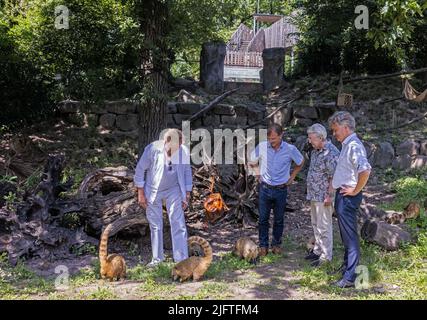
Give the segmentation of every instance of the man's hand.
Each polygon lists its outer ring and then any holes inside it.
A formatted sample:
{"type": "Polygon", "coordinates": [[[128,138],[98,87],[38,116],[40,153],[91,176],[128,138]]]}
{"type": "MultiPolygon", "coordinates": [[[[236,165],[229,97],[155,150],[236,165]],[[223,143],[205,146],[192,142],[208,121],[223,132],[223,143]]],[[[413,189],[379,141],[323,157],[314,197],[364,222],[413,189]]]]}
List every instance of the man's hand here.
{"type": "Polygon", "coordinates": [[[331,206],[332,204],[332,197],[328,194],[327,194],[324,200],[324,206],[331,206]]]}
{"type": "Polygon", "coordinates": [[[143,191],[143,189],[138,189],[138,203],[142,208],[146,209],[147,207],[147,201],[145,195],[143,191]]]}
{"type": "Polygon", "coordinates": [[[352,187],[342,187],[340,191],[340,193],[344,195],[345,196],[353,196],[357,195],[358,192],[355,192],[356,188],[352,187]]]}
{"type": "Polygon", "coordinates": [[[186,200],[182,202],[182,207],[184,211],[188,208],[188,205],[190,201],[191,195],[190,191],[189,193],[188,191],[186,194],[186,200]]]}
{"type": "Polygon", "coordinates": [[[289,186],[294,182],[295,178],[294,176],[291,176],[287,182],[286,183],[287,186],[289,186]]]}

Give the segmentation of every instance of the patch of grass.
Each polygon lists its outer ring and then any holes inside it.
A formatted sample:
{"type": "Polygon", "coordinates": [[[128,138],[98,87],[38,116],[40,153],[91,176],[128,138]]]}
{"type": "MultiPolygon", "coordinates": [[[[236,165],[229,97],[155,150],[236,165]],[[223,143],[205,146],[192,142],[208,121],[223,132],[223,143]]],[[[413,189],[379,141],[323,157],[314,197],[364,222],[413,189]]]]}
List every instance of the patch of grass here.
{"type": "Polygon", "coordinates": [[[9,183],[16,184],[17,180],[17,176],[3,175],[1,176],[0,177],[0,183],[9,183]]]}
{"type": "Polygon", "coordinates": [[[422,170],[415,172],[411,173],[412,177],[403,177],[396,180],[392,185],[393,189],[397,194],[397,196],[394,202],[390,204],[384,206],[385,209],[389,209],[398,211],[402,211],[407,204],[412,201],[421,202],[421,206],[423,206],[423,202],[427,199],[427,181],[425,177],[427,170],[422,170]]]}
{"type": "Polygon", "coordinates": [[[224,273],[237,270],[246,270],[253,269],[261,265],[273,264],[282,259],[285,255],[274,255],[270,253],[265,256],[260,258],[258,263],[255,265],[244,260],[236,257],[231,253],[226,253],[221,255],[219,260],[213,262],[205,274],[206,279],[213,278],[217,278],[221,277],[224,273]]]}
{"type": "MultiPolygon", "coordinates": [[[[345,292],[345,297],[356,299],[427,299],[427,218],[424,211],[419,217],[407,223],[417,228],[418,234],[416,243],[404,245],[399,251],[387,252],[378,246],[361,241],[361,260],[359,264],[367,267],[370,287],[368,290],[343,290],[334,288],[329,285],[333,280],[337,280],[337,276],[330,276],[327,272],[340,266],[343,247],[337,244],[334,260],[331,264],[317,268],[306,267],[300,271],[295,271],[294,275],[300,279],[295,281],[303,288],[325,293],[333,296],[345,292]],[[378,285],[382,290],[377,290],[378,285]]],[[[424,201],[427,197],[427,183],[421,174],[410,177],[401,177],[394,182],[393,187],[397,193],[395,201],[388,205],[384,205],[385,208],[400,211],[411,201],[424,201]]]]}
{"type": "Polygon", "coordinates": [[[226,253],[221,255],[219,260],[213,262],[205,274],[205,278],[217,278],[226,272],[237,270],[245,270],[250,269],[256,267],[250,263],[245,260],[240,259],[236,257],[231,253],[226,253]]]}
{"type": "Polygon", "coordinates": [[[93,283],[98,280],[100,279],[100,265],[99,260],[97,260],[93,262],[91,267],[82,269],[75,275],[71,277],[70,278],[70,285],[74,287],[77,287],[87,285],[93,283]]]}
{"type": "Polygon", "coordinates": [[[320,268],[312,268],[307,266],[302,270],[293,272],[294,276],[300,278],[294,282],[305,288],[315,291],[322,292],[329,295],[335,295],[345,293],[347,297],[357,299],[427,299],[427,233],[422,233],[419,237],[417,244],[413,245],[408,245],[399,251],[391,252],[384,251],[380,247],[362,242],[361,245],[361,258],[360,265],[366,266],[368,270],[368,278],[370,286],[369,290],[360,290],[356,289],[344,290],[332,287],[330,283],[338,279],[339,276],[327,274],[330,271],[339,267],[341,261],[342,252],[340,252],[330,265],[321,266],[320,268]],[[384,293],[378,293],[375,287],[384,287],[384,293]],[[392,288],[398,288],[396,291],[392,288]]]}
{"type": "Polygon", "coordinates": [[[171,272],[173,264],[172,262],[162,262],[154,268],[148,268],[142,265],[138,265],[135,267],[127,271],[127,278],[131,280],[135,280],[139,281],[140,280],[144,281],[155,280],[168,280],[172,279],[171,276],[171,272]]]}
{"type": "Polygon", "coordinates": [[[0,299],[26,299],[30,295],[39,294],[39,295],[48,293],[54,291],[54,286],[53,281],[47,280],[37,275],[31,271],[24,265],[23,261],[19,261],[15,267],[9,265],[6,254],[2,253],[0,256],[0,299]]]}
{"type": "Polygon", "coordinates": [[[197,293],[193,295],[189,294],[181,294],[174,298],[178,300],[205,300],[207,299],[220,300],[227,299],[233,295],[229,292],[229,287],[227,283],[221,282],[204,282],[201,287],[197,292],[197,293]]]}
{"type": "Polygon", "coordinates": [[[84,299],[99,300],[107,300],[116,299],[118,298],[116,294],[109,288],[105,287],[98,287],[97,290],[87,295],[85,294],[83,294],[84,299]]]}
{"type": "Polygon", "coordinates": [[[140,286],[139,290],[144,296],[144,298],[154,300],[161,300],[171,298],[171,294],[175,292],[177,288],[175,284],[158,282],[151,278],[149,278],[140,286]]]}

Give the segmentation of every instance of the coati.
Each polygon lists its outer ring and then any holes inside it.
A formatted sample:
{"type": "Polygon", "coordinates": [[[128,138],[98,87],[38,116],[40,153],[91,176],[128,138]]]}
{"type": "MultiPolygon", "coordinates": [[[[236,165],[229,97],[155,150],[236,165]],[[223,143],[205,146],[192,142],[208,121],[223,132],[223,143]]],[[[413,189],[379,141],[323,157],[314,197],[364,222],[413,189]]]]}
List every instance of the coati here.
{"type": "Polygon", "coordinates": [[[384,221],[390,224],[399,224],[403,223],[406,219],[416,218],[419,214],[421,209],[419,204],[415,202],[410,202],[405,208],[403,212],[401,213],[394,213],[389,215],[385,217],[384,221]]]}
{"type": "Polygon", "coordinates": [[[312,252],[314,248],[315,244],[315,238],[313,237],[311,237],[306,244],[306,247],[308,252],[312,252]]]}
{"type": "Polygon", "coordinates": [[[101,278],[103,279],[107,278],[111,281],[115,280],[124,279],[126,276],[126,266],[125,259],[121,256],[117,254],[111,254],[107,256],[108,250],[108,242],[109,234],[111,230],[111,223],[105,229],[102,234],[99,248],[100,270],[101,278]]]}
{"type": "Polygon", "coordinates": [[[256,264],[259,253],[259,249],[255,242],[249,238],[247,237],[243,237],[238,239],[235,245],[235,247],[233,251],[233,254],[238,257],[244,259],[248,262],[255,264],[256,264]]]}
{"type": "Polygon", "coordinates": [[[178,263],[173,267],[172,272],[172,276],[174,281],[180,279],[180,283],[191,278],[195,281],[198,281],[204,274],[206,272],[212,261],[212,249],[209,243],[204,239],[198,236],[193,236],[188,239],[189,246],[194,242],[198,243],[203,249],[204,257],[192,256],[178,263]]]}

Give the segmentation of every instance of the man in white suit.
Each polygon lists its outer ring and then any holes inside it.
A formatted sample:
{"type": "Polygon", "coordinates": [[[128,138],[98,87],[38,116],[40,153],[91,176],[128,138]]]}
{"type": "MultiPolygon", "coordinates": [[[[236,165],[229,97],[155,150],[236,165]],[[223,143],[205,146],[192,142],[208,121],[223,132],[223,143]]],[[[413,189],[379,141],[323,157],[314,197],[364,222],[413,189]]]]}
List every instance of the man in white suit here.
{"type": "Polygon", "coordinates": [[[152,261],[148,264],[153,267],[164,260],[163,243],[163,224],[162,205],[165,200],[171,228],[173,252],[174,261],[177,262],[188,258],[187,232],[185,220],[184,211],[188,206],[189,201],[192,188],[192,173],[189,150],[183,144],[183,139],[182,132],[177,129],[168,129],[164,135],[163,140],[156,141],[148,145],[145,149],[137,165],[134,178],[134,183],[138,190],[138,202],[146,211],[146,215],[149,222],[151,234],[152,256],[152,261]]]}

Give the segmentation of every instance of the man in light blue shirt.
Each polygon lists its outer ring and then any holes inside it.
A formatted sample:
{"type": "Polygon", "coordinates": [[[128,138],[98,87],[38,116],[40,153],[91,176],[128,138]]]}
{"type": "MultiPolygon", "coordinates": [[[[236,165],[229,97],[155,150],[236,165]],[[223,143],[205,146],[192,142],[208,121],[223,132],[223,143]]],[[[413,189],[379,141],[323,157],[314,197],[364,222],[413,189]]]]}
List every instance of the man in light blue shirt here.
{"type": "Polygon", "coordinates": [[[259,236],[260,256],[264,256],[268,253],[269,241],[269,219],[272,208],[274,213],[273,236],[271,246],[274,254],[280,254],[284,225],[283,221],[287,198],[287,188],[294,180],[296,176],[303,166],[304,159],[302,155],[296,147],[283,141],[283,130],[281,126],[277,124],[273,124],[268,128],[267,135],[268,141],[264,141],[259,144],[252,153],[249,162],[249,166],[254,169],[260,183],[259,198],[259,236]],[[294,170],[290,173],[292,161],[296,164],[294,170]]]}
{"type": "Polygon", "coordinates": [[[342,288],[353,287],[356,277],[355,271],[360,259],[360,254],[359,237],[357,227],[357,212],[362,200],[362,190],[365,186],[370,176],[371,167],[367,159],[365,148],[355,133],[355,120],[349,112],[344,111],[340,111],[333,114],[329,120],[329,124],[337,140],[342,143],[342,149],[339,157],[337,161],[337,166],[332,181],[332,187],[337,190],[335,201],[335,205],[341,237],[345,248],[344,261],[341,267],[342,278],[333,285],[342,288]]]}
{"type": "Polygon", "coordinates": [[[188,149],[182,145],[183,140],[181,131],[174,129],[169,129],[164,136],[164,140],[159,140],[148,145],[145,149],[138,163],[135,171],[134,182],[138,190],[138,202],[146,211],[146,215],[150,225],[152,252],[153,257],[150,266],[155,265],[164,260],[163,243],[163,201],[165,201],[171,228],[173,252],[174,261],[177,262],[188,258],[187,233],[184,212],[188,205],[192,188],[192,172],[190,162],[190,157],[188,149]]]}

